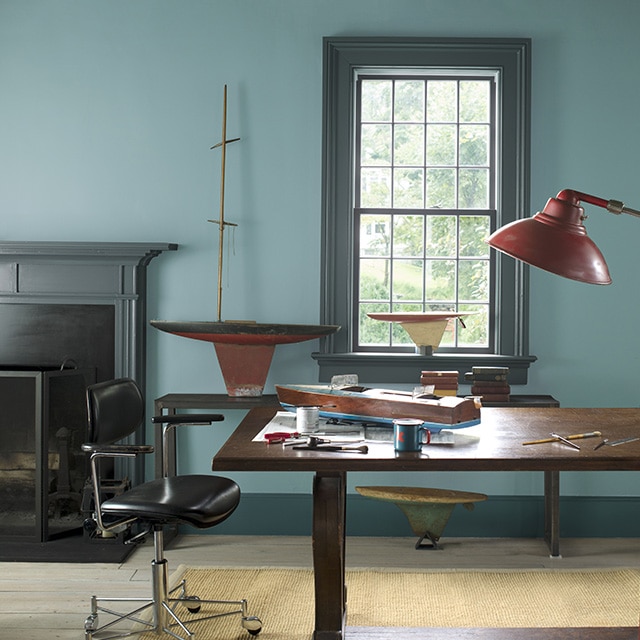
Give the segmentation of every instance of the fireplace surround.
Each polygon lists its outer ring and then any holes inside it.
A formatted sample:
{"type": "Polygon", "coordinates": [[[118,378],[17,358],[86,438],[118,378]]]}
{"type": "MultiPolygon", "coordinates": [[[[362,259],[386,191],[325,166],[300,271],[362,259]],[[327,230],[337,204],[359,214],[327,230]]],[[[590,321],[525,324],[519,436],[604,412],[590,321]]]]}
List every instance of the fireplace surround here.
{"type": "MultiPolygon", "coordinates": [[[[51,438],[48,420],[54,421],[54,410],[43,405],[42,398],[49,398],[49,388],[59,387],[62,380],[73,380],[75,371],[82,372],[83,380],[103,380],[119,377],[132,377],[143,389],[145,384],[146,337],[147,267],[153,258],[166,251],[177,250],[177,244],[161,243],[45,242],[0,242],[0,369],[3,383],[0,387],[0,432],[5,439],[11,431],[19,430],[22,434],[15,440],[39,443],[40,449],[51,438]]],[[[0,502],[15,483],[8,480],[24,473],[42,476],[42,483],[47,483],[52,469],[30,472],[22,467],[34,452],[12,450],[11,454],[19,461],[20,469],[7,469],[7,460],[0,461],[0,502]]],[[[65,454],[40,452],[39,460],[54,459],[59,468],[61,457],[78,455],[67,447],[65,425],[51,424],[65,454]]],[[[30,475],[22,488],[33,495],[22,499],[46,506],[50,501],[44,498],[50,489],[35,482],[32,489],[30,475]]],[[[137,482],[145,476],[142,464],[126,464],[116,472],[137,482]]],[[[44,541],[48,538],[47,513],[35,514],[37,540],[44,541]]],[[[142,441],[145,434],[139,433],[131,439],[132,443],[142,441]]],[[[77,433],[70,439],[77,448],[80,437],[77,433]]],[[[54,470],[57,480],[66,475],[54,470]]],[[[77,384],[73,402],[78,404],[77,384]]]]}

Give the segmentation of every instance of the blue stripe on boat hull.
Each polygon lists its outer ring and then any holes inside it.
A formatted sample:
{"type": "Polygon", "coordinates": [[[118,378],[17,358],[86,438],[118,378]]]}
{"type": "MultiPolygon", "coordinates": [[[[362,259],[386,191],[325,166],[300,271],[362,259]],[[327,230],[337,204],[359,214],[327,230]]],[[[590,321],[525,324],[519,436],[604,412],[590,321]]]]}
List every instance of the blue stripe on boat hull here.
{"type": "MultiPolygon", "coordinates": [[[[319,415],[324,418],[356,422],[377,424],[392,427],[394,419],[381,417],[355,415],[338,412],[330,412],[320,410],[319,415]]],[[[480,424],[480,418],[455,424],[447,424],[428,422],[423,422],[423,424],[431,433],[437,433],[444,429],[458,429],[470,427],[480,424]]],[[[295,413],[297,408],[291,404],[280,403],[285,410],[295,413]]]]}

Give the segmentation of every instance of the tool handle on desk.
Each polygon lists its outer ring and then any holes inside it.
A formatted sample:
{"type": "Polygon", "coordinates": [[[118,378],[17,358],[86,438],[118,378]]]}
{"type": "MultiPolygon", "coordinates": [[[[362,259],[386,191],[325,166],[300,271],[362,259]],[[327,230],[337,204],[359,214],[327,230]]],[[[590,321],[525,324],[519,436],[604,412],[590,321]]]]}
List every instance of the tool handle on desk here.
{"type": "MultiPolygon", "coordinates": [[[[565,437],[567,440],[580,439],[592,437],[601,437],[601,431],[593,431],[591,432],[569,435],[565,437]]],[[[525,442],[522,445],[544,444],[543,443],[557,442],[559,440],[556,438],[546,438],[538,440],[525,442]]]]}

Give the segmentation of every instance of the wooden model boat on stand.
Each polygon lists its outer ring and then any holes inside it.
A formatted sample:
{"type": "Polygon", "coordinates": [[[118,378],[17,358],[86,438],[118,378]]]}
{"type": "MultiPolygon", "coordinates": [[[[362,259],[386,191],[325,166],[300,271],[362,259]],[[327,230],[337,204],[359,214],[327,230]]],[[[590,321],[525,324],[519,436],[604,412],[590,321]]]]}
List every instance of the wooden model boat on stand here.
{"type": "Polygon", "coordinates": [[[322,417],[343,420],[391,425],[395,419],[412,418],[421,420],[433,431],[462,428],[480,424],[480,405],[477,399],[448,396],[437,397],[430,395],[415,396],[410,392],[371,388],[355,385],[342,386],[324,385],[292,385],[275,385],[278,398],[283,408],[292,411],[301,406],[317,406],[322,417]]]}

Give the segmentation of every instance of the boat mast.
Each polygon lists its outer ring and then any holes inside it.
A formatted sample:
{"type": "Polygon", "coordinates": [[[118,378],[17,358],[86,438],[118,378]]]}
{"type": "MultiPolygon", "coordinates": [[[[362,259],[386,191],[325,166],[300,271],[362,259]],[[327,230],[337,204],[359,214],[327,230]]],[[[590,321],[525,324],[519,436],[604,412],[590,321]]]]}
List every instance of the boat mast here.
{"type": "Polygon", "coordinates": [[[226,148],[228,144],[240,140],[240,138],[235,138],[228,141],[226,136],[227,124],[227,84],[224,85],[223,107],[222,130],[222,138],[220,142],[211,147],[211,150],[221,146],[221,178],[220,195],[219,220],[208,220],[208,221],[219,225],[218,275],[217,290],[217,321],[221,323],[222,283],[223,261],[224,239],[225,226],[237,226],[237,224],[226,221],[224,217],[225,189],[226,159],[226,148]]]}

